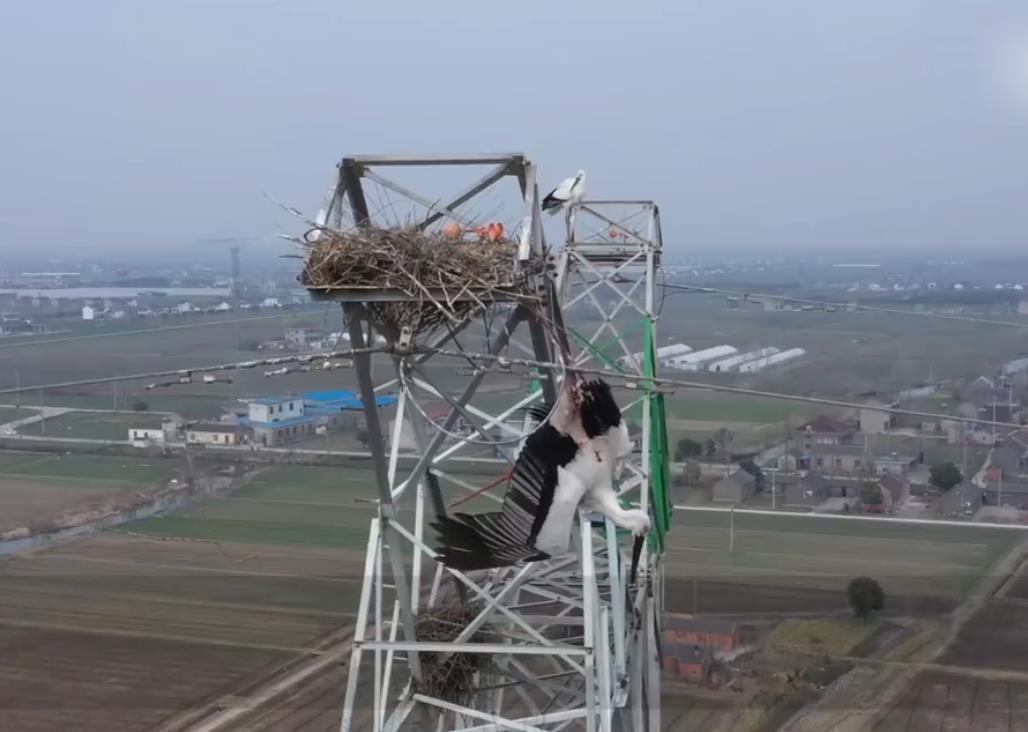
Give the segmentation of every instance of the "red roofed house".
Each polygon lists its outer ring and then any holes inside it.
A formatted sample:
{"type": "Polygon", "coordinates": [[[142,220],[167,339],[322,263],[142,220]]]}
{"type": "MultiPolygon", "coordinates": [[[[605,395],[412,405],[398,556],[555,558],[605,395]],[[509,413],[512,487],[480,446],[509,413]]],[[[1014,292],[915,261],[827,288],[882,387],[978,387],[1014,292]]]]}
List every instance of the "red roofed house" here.
{"type": "Polygon", "coordinates": [[[665,627],[665,642],[671,644],[697,645],[727,651],[734,650],[740,643],[740,634],[738,624],[733,620],[726,620],[669,615],[666,620],[665,627]]]}

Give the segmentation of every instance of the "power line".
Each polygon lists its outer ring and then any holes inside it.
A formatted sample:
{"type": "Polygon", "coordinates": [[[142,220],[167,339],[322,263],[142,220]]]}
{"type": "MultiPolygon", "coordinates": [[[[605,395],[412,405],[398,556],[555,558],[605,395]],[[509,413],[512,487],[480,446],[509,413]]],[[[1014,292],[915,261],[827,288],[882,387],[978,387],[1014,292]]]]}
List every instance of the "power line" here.
{"type": "MultiPolygon", "coordinates": [[[[879,404],[854,402],[843,400],[799,395],[683,380],[628,374],[606,369],[575,367],[568,366],[567,371],[595,375],[623,381],[631,388],[644,384],[657,388],[666,386],[697,389],[790,401],[853,409],[863,409],[892,414],[946,420],[963,423],[1018,429],[1026,428],[1020,424],[891,407],[879,404]]],[[[422,347],[421,351],[441,355],[515,364],[535,368],[561,368],[560,364],[513,357],[426,347],[422,347]]]]}
{"type": "Polygon", "coordinates": [[[352,349],[291,356],[284,356],[214,365],[127,375],[106,377],[28,386],[0,389],[0,395],[12,394],[118,382],[178,376],[190,376],[197,374],[255,368],[255,367],[340,358],[345,358],[361,354],[369,354],[386,351],[381,347],[374,348],[352,349]]]}
{"type": "Polygon", "coordinates": [[[740,297],[744,299],[754,298],[761,300],[766,299],[805,305],[829,307],[851,311],[862,311],[931,318],[981,324],[995,325],[1020,329],[1028,329],[1028,324],[1015,321],[990,319],[926,311],[919,311],[900,308],[888,308],[863,304],[855,302],[847,302],[809,299],[766,293],[733,290],[713,287],[684,285],[668,283],[664,283],[663,288],[689,292],[716,294],[740,297]]]}
{"type": "MultiPolygon", "coordinates": [[[[863,409],[891,414],[948,420],[955,422],[1016,429],[1024,428],[1021,424],[890,407],[883,405],[775,392],[692,381],[657,377],[653,378],[597,368],[567,367],[567,371],[600,376],[625,382],[630,387],[645,384],[655,388],[664,387],[688,388],[851,409],[863,409]]],[[[190,368],[80,380],[2,389],[0,395],[14,394],[81,386],[244,369],[262,366],[336,358],[344,358],[362,354],[386,353],[392,351],[385,347],[359,349],[350,349],[292,356],[287,356],[190,368]]],[[[561,369],[566,368],[558,363],[472,352],[451,350],[426,346],[419,348],[420,352],[490,362],[502,362],[506,365],[519,365],[534,368],[561,369]]]]}

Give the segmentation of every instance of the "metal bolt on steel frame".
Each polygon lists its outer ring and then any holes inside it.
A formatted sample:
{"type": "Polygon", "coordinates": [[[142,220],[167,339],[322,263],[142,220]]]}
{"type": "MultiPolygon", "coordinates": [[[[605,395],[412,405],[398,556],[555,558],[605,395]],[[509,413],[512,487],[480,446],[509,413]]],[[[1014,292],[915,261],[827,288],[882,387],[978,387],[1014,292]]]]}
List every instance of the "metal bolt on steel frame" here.
{"type": "MultiPolygon", "coordinates": [[[[340,730],[406,730],[588,730],[648,732],[659,715],[626,713],[629,705],[642,710],[646,699],[659,700],[659,677],[646,673],[647,691],[630,682],[644,662],[655,666],[657,637],[652,617],[659,597],[652,550],[637,592],[628,587],[626,552],[614,527],[581,513],[572,555],[468,576],[435,563],[429,526],[435,515],[446,512],[444,491],[453,486],[463,492],[476,487],[460,474],[472,464],[502,473],[513,457],[499,445],[513,445],[523,436],[522,409],[536,401],[554,399],[563,374],[556,368],[540,370],[538,383],[513,404],[499,409],[483,398],[482,383],[503,376],[502,369],[476,363],[456,394],[452,384],[453,367],[433,368],[438,357],[412,349],[408,332],[392,345],[392,358],[364,353],[354,358],[379,493],[378,514],[371,523],[340,730]],[[436,698],[419,687],[425,660],[455,653],[489,654],[492,672],[469,701],[436,698]],[[475,616],[452,643],[432,643],[416,636],[418,610],[445,601],[448,593],[475,610],[475,616]],[[437,430],[425,420],[418,402],[425,394],[447,402],[447,413],[437,430]],[[375,396],[400,388],[391,430],[384,430],[375,396]],[[402,451],[404,423],[410,427],[416,451],[402,451]],[[499,459],[481,455],[491,441],[499,459]],[[454,434],[459,419],[467,425],[468,435],[454,434]],[[489,628],[488,643],[477,639],[482,628],[489,628]],[[375,382],[388,365],[393,376],[375,382]]],[[[535,166],[521,154],[437,157],[364,156],[344,158],[329,193],[324,222],[335,229],[342,226],[344,211],[356,226],[385,225],[368,208],[369,181],[425,208],[425,215],[413,225],[428,227],[440,220],[468,221],[462,209],[505,179],[514,178],[520,210],[518,265],[545,265],[548,254],[541,223],[535,166]],[[381,168],[408,166],[431,170],[459,166],[489,166],[485,174],[451,197],[419,193],[384,176],[381,168]]],[[[553,363],[563,328],[546,328],[537,313],[518,305],[510,309],[504,326],[488,339],[488,351],[497,355],[520,351],[541,362],[553,363]]],[[[354,349],[363,347],[371,337],[367,303],[409,299],[399,292],[356,289],[313,292],[313,297],[341,302],[354,349]]],[[[563,315],[554,278],[546,266],[532,266],[548,318],[560,324],[563,315]]],[[[459,336],[471,337],[472,323],[462,321],[426,345],[461,349],[459,336]]]]}

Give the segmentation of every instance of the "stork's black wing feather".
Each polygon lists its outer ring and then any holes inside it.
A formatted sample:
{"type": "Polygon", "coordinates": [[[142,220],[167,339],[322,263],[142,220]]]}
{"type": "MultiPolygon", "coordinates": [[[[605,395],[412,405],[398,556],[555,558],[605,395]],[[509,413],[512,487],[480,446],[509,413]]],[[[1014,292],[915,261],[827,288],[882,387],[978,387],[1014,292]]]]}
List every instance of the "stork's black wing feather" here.
{"type": "Polygon", "coordinates": [[[549,557],[538,550],[533,545],[551,506],[557,482],[557,470],[572,460],[577,448],[572,438],[562,434],[547,422],[530,435],[515,464],[511,481],[500,511],[480,514],[457,513],[452,517],[441,517],[433,525],[439,533],[439,551],[441,561],[448,566],[462,571],[512,565],[524,561],[533,561],[549,557]]]}

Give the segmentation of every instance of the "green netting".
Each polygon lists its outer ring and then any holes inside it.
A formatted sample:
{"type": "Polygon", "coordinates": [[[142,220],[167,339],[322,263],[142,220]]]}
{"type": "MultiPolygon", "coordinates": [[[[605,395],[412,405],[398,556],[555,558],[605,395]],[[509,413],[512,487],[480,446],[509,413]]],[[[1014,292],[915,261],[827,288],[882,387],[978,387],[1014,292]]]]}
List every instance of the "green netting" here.
{"type": "MultiPolygon", "coordinates": [[[[670,483],[670,475],[665,403],[663,395],[652,390],[652,383],[644,384],[650,404],[650,430],[651,434],[650,457],[650,497],[656,531],[651,533],[651,549],[663,552],[665,544],[665,535],[670,527],[672,509],[668,494],[670,483]]],[[[652,321],[645,329],[644,360],[644,375],[653,378],[657,376],[656,346],[653,337],[652,321]]]]}

